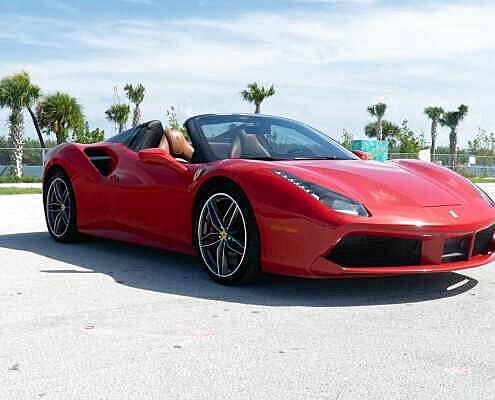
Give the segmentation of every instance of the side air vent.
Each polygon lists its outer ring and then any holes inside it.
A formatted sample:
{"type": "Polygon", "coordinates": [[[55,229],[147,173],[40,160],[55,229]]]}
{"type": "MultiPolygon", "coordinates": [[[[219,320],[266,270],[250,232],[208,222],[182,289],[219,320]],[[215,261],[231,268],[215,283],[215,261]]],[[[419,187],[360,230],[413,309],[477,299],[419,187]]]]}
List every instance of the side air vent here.
{"type": "Polygon", "coordinates": [[[91,162],[100,173],[104,176],[108,176],[112,172],[114,165],[114,160],[105,150],[101,149],[87,149],[83,150],[91,162]]]}

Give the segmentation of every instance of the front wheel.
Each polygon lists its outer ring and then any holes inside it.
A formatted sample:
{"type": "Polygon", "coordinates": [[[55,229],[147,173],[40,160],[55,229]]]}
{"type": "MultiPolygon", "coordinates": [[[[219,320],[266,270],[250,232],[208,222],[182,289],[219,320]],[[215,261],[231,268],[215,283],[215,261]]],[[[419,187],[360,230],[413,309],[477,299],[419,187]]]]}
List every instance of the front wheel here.
{"type": "Polygon", "coordinates": [[[244,195],[230,186],[225,186],[211,191],[204,196],[196,223],[196,241],[204,267],[212,279],[219,283],[228,285],[244,283],[252,280],[260,274],[259,261],[260,248],[258,230],[253,211],[244,195]]]}

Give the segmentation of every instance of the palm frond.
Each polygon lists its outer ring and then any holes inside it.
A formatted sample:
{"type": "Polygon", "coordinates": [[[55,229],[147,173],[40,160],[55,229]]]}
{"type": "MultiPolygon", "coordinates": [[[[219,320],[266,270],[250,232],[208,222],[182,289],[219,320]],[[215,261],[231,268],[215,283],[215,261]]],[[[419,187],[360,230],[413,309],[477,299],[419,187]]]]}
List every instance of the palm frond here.
{"type": "Polygon", "coordinates": [[[141,84],[140,83],[134,86],[131,84],[126,84],[124,87],[124,91],[125,91],[128,98],[133,104],[138,105],[142,103],[144,99],[145,91],[145,87],[141,84]]]}

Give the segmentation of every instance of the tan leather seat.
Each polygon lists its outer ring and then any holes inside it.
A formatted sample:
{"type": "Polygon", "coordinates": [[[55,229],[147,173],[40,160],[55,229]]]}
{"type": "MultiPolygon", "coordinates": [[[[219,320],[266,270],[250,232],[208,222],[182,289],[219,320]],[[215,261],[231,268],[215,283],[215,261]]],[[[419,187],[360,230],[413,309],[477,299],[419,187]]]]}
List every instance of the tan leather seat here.
{"type": "Polygon", "coordinates": [[[165,131],[165,135],[167,139],[170,153],[175,157],[182,158],[187,161],[191,161],[194,153],[194,148],[189,143],[181,132],[173,129],[167,128],[165,131]]]}
{"type": "Polygon", "coordinates": [[[168,153],[170,153],[170,148],[168,142],[167,135],[166,137],[165,133],[164,133],[159,144],[158,148],[159,148],[167,152],[168,153]]]}
{"type": "Polygon", "coordinates": [[[269,152],[260,142],[255,134],[248,134],[243,130],[241,129],[234,139],[232,145],[231,158],[241,158],[242,156],[257,157],[262,158],[271,156],[269,152]]]}

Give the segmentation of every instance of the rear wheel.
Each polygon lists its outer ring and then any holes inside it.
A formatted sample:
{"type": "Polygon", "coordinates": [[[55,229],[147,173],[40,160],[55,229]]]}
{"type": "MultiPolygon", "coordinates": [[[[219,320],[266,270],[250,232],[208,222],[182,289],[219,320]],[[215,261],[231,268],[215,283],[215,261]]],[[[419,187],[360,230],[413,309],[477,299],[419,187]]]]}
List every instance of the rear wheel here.
{"type": "Polygon", "coordinates": [[[196,223],[196,243],[200,253],[203,265],[212,279],[223,284],[235,284],[244,283],[252,280],[260,274],[259,261],[259,255],[260,251],[258,230],[253,212],[245,196],[234,188],[225,185],[208,192],[203,198],[200,205],[200,211],[196,223]]]}
{"type": "Polygon", "coordinates": [[[45,217],[48,230],[53,239],[59,242],[72,242],[78,239],[79,236],[76,227],[76,207],[75,198],[70,180],[64,172],[57,171],[48,178],[44,191],[44,203],[45,217]]]}

